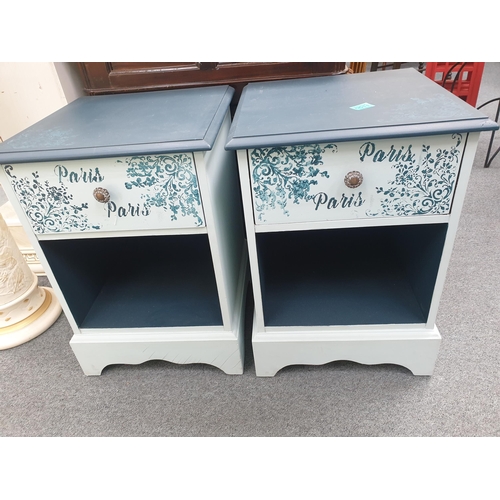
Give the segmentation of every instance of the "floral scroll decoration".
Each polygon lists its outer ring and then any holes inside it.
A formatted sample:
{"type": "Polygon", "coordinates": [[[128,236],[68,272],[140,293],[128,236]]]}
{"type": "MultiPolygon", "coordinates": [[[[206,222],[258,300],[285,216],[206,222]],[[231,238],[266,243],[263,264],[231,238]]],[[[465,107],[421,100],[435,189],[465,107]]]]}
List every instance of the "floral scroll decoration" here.
{"type": "Polygon", "coordinates": [[[82,231],[92,229],[100,229],[100,225],[90,224],[84,211],[88,209],[88,203],[83,203],[79,205],[72,203],[73,195],[68,192],[67,186],[61,183],[55,186],[46,181],[40,180],[38,171],[32,172],[32,180],[28,177],[17,178],[13,173],[13,165],[5,165],[5,169],[11,180],[11,184],[18,197],[19,201],[35,232],[41,234],[45,233],[60,232],[82,231]]]}
{"type": "Polygon", "coordinates": [[[390,182],[387,188],[377,187],[377,193],[382,193],[386,198],[382,200],[380,213],[366,213],[371,216],[383,215],[392,216],[445,214],[450,211],[454,187],[458,172],[461,155],[461,151],[459,147],[462,142],[462,134],[453,134],[451,137],[456,143],[448,149],[439,148],[433,153],[428,145],[423,145],[420,161],[414,159],[407,161],[400,161],[392,167],[397,170],[394,180],[390,182]]]}
{"type": "Polygon", "coordinates": [[[323,155],[327,149],[337,152],[337,146],[333,144],[322,145],[314,144],[283,147],[259,148],[251,151],[250,160],[253,169],[252,173],[253,189],[255,196],[255,209],[259,213],[258,217],[260,221],[264,221],[264,211],[280,207],[285,215],[290,216],[286,208],[289,201],[299,205],[300,200],[307,201],[313,198],[310,192],[311,186],[319,184],[315,177],[329,177],[328,172],[319,170],[318,166],[323,164],[323,155]]]}
{"type": "Polygon", "coordinates": [[[126,172],[128,177],[132,181],[124,183],[127,189],[140,188],[147,188],[147,193],[141,194],[146,208],[158,207],[170,212],[171,221],[177,220],[178,216],[194,218],[197,226],[202,226],[204,222],[200,215],[201,201],[195,168],[191,157],[186,154],[177,154],[173,155],[151,156],[136,156],[124,160],[128,167],[126,172]]]}

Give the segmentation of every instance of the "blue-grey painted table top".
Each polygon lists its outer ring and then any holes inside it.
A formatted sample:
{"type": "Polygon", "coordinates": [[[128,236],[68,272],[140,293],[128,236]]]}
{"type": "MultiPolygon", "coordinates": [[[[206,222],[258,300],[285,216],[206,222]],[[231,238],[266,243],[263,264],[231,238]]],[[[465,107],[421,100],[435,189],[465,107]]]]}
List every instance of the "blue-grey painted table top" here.
{"type": "Polygon", "coordinates": [[[8,163],[105,157],[141,154],[156,154],[186,151],[203,151],[211,149],[229,106],[234,90],[227,85],[201,88],[83,97],[76,100],[6,141],[0,145],[0,163],[8,163]]]}
{"type": "Polygon", "coordinates": [[[242,149],[256,147],[289,145],[336,141],[344,141],[442,134],[459,132],[485,131],[498,129],[498,125],[482,113],[414,69],[402,69],[389,71],[248,84],[244,89],[229,133],[226,149],[242,149]]]}

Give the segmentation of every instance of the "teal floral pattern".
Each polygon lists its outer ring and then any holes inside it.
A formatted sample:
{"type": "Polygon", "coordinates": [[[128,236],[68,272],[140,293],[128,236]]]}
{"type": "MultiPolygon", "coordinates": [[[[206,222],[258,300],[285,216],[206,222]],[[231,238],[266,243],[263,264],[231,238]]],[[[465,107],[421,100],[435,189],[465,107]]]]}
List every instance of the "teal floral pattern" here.
{"type": "Polygon", "coordinates": [[[334,144],[328,144],[324,145],[314,144],[283,147],[260,148],[252,150],[250,154],[250,161],[252,169],[252,177],[255,200],[255,209],[261,222],[265,221],[265,212],[279,207],[285,215],[290,216],[287,207],[288,201],[297,204],[302,200],[307,201],[312,198],[310,191],[311,186],[318,184],[317,177],[329,177],[328,171],[322,171],[318,166],[323,164],[323,155],[328,148],[336,153],[338,147],[334,144]]]}
{"type": "Polygon", "coordinates": [[[201,200],[195,168],[191,156],[186,154],[175,154],[173,155],[151,156],[136,156],[125,159],[127,176],[131,180],[125,183],[126,189],[140,188],[148,190],[142,196],[146,208],[159,207],[170,213],[171,221],[177,220],[179,216],[194,218],[196,225],[201,226],[205,224],[201,216],[201,200]]]}
{"type": "Polygon", "coordinates": [[[405,162],[399,162],[392,167],[397,170],[395,177],[386,188],[378,187],[376,192],[385,196],[381,203],[381,212],[366,214],[372,216],[393,216],[443,214],[448,213],[451,208],[452,196],[460,164],[462,136],[461,134],[455,134],[451,137],[456,143],[448,149],[438,148],[434,153],[428,145],[423,145],[420,161],[415,159],[405,162]]]}
{"type": "Polygon", "coordinates": [[[19,201],[35,232],[40,234],[47,233],[75,231],[82,231],[92,229],[98,230],[102,227],[98,224],[91,226],[85,213],[88,208],[88,203],[77,205],[72,203],[73,197],[64,184],[52,185],[47,181],[40,180],[38,171],[32,172],[32,180],[28,177],[17,178],[14,174],[12,165],[7,165],[3,167],[11,179],[11,184],[18,197],[19,201]]]}

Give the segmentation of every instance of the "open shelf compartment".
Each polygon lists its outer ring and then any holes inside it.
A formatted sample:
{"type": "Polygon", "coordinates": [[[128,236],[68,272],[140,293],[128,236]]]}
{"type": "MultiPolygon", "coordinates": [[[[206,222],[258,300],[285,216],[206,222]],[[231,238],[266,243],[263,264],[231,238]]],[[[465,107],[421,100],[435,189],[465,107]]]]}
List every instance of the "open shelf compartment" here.
{"type": "Polygon", "coordinates": [[[40,241],[42,248],[76,322],[79,328],[130,328],[212,326],[223,325],[208,237],[205,233],[194,235],[181,235],[77,239],[40,241]]]}
{"type": "Polygon", "coordinates": [[[421,324],[427,322],[448,224],[421,224],[415,225],[351,228],[320,230],[260,233],[256,235],[265,326],[269,327],[401,324],[421,324]]]}

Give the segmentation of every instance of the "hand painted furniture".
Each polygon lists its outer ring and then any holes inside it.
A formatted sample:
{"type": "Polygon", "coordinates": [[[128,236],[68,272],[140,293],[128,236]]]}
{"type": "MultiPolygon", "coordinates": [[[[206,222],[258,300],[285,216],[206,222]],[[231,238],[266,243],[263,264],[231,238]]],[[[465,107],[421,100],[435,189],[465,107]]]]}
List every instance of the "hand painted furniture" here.
{"type": "Polygon", "coordinates": [[[178,363],[209,363],[229,374],[241,374],[243,369],[243,309],[248,267],[235,154],[224,150],[224,146],[230,123],[229,105],[234,90],[227,86],[80,98],[0,145],[1,182],[28,234],[59,299],[74,333],[70,344],[85,374],[98,375],[109,364],[137,364],[156,358],[178,363]]]}
{"type": "Polygon", "coordinates": [[[284,366],[295,364],[323,364],[338,359],[368,364],[395,363],[409,368],[416,376],[432,374],[441,338],[435,320],[480,131],[497,129],[496,123],[413,69],[400,70],[248,85],[241,96],[225,149],[237,150],[255,305],[252,339],[257,376],[272,376],[284,366]]]}

